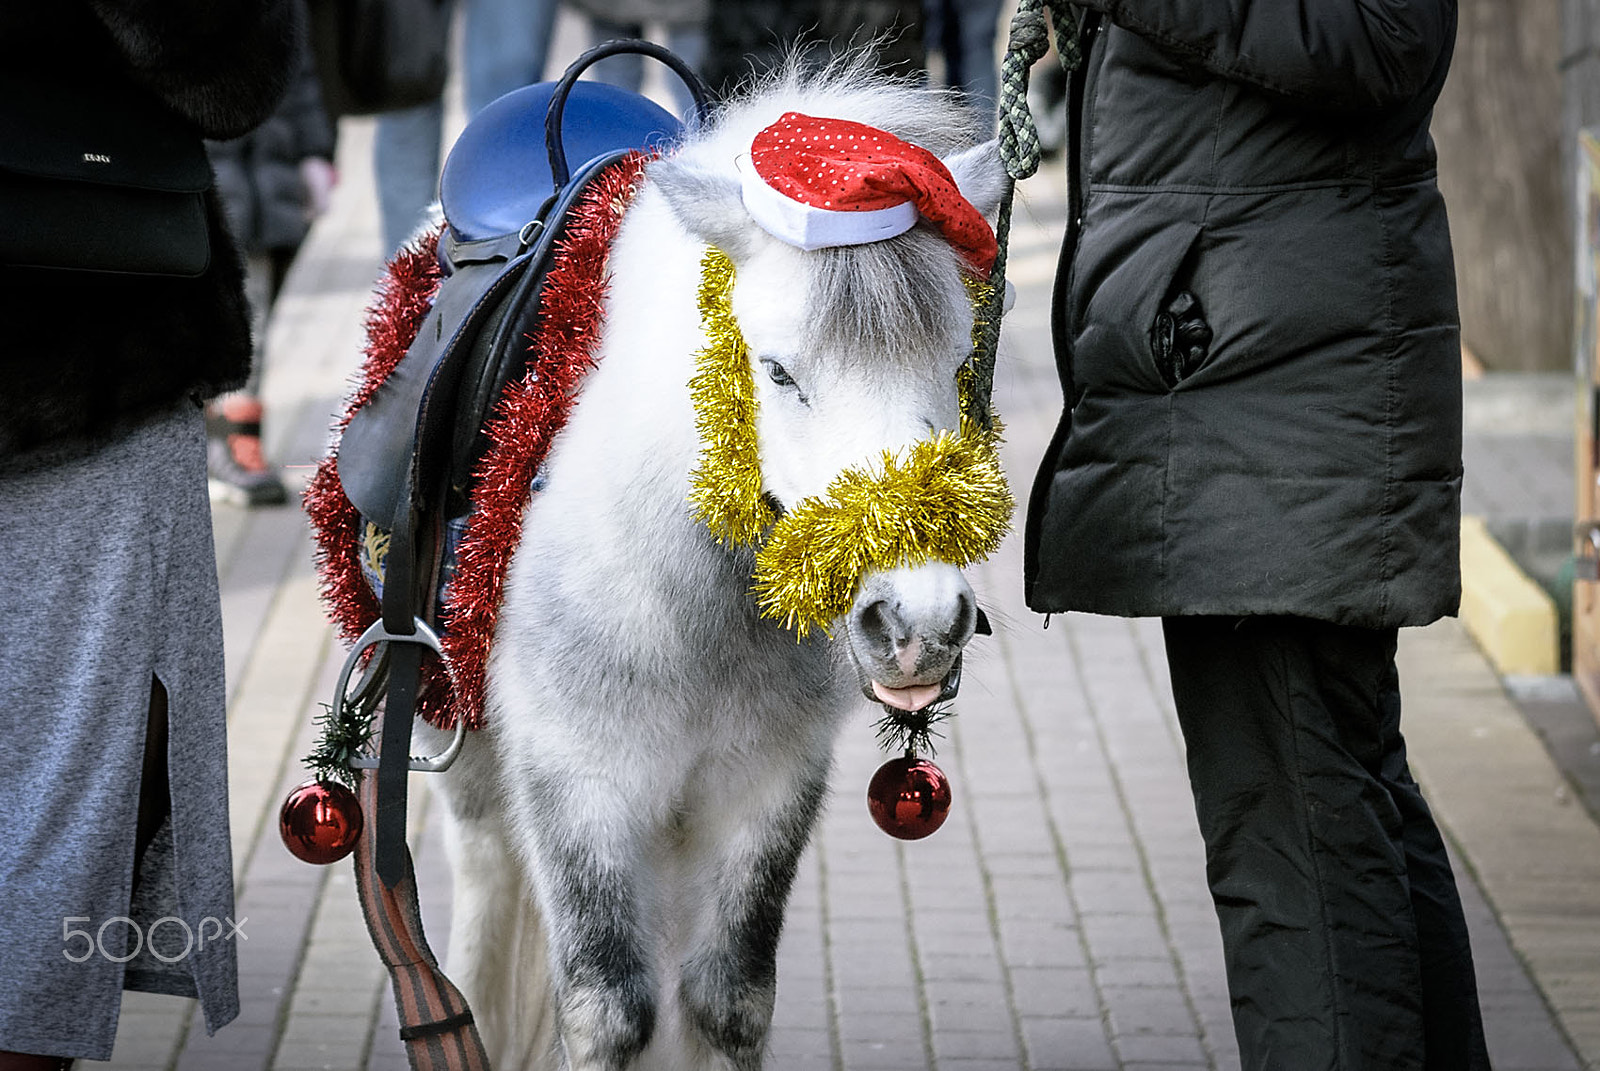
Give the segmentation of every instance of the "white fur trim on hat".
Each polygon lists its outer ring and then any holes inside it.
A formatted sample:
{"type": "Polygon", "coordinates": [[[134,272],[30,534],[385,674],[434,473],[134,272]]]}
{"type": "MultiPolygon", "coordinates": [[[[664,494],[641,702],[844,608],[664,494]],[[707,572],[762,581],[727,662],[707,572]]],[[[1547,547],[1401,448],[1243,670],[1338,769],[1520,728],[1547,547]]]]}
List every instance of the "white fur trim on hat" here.
{"type": "Polygon", "coordinates": [[[788,197],[771,186],[757,173],[748,155],[741,154],[736,161],[741,180],[742,200],[751,217],[765,230],[780,240],[807,251],[829,247],[871,243],[896,236],[911,229],[919,218],[916,206],[909,200],[886,208],[861,211],[845,211],[809,206],[788,197]]]}

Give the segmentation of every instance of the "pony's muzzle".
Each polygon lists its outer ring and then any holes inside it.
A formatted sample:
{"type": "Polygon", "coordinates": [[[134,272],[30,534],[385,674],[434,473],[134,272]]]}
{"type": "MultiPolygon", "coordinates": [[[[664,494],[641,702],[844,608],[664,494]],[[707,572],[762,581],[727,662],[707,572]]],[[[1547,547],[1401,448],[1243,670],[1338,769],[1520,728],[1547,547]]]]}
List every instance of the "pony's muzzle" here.
{"type": "Polygon", "coordinates": [[[962,649],[974,633],[977,622],[977,601],[961,570],[943,563],[932,563],[873,574],[864,579],[846,621],[849,647],[860,677],[863,694],[871,700],[904,710],[921,710],[942,698],[947,678],[956,670],[962,649]]]}

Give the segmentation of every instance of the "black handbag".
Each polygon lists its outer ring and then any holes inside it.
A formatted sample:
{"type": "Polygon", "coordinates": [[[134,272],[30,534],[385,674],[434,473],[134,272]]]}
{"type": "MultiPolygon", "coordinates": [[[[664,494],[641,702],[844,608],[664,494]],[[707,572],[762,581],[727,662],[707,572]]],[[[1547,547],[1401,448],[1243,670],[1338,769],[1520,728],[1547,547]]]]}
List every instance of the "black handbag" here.
{"type": "Polygon", "coordinates": [[[440,98],[449,72],[447,50],[453,0],[313,0],[310,6],[311,38],[325,105],[332,116],[374,114],[423,104],[440,98]]]}
{"type": "Polygon", "coordinates": [[[209,266],[211,254],[205,195],[213,176],[200,135],[159,99],[131,83],[60,80],[49,86],[23,85],[20,78],[0,73],[0,266],[197,277],[209,266]]]}

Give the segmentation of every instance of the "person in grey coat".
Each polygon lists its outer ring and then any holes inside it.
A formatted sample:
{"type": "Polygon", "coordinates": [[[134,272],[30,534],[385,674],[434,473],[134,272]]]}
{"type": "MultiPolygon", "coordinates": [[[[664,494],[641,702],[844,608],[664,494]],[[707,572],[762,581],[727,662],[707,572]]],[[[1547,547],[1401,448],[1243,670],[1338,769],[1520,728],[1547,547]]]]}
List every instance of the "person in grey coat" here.
{"type": "Polygon", "coordinates": [[[1395,657],[1398,630],[1456,612],[1459,597],[1460,349],[1451,245],[1427,124],[1450,63],[1457,14],[1454,0],[1083,0],[1082,63],[1069,82],[1071,212],[1056,283],[1052,330],[1066,407],[1032,490],[1025,544],[1025,594],[1035,610],[1162,617],[1171,678],[1224,946],[1235,1025],[1245,1070],[1479,1071],[1487,1066],[1467,932],[1440,834],[1407,768],[1395,657]]]}
{"type": "MultiPolygon", "coordinates": [[[[238,1013],[235,912],[229,831],[221,613],[206,481],[203,400],[244,382],[251,356],[241,263],[214,191],[205,193],[202,225],[210,261],[194,276],[43,268],[0,260],[0,479],[0,781],[6,828],[0,839],[0,1070],[53,1071],[75,1059],[110,1059],[123,989],[196,997],[208,1033],[238,1013]]],[[[8,57],[8,72],[35,92],[0,98],[0,110],[28,108],[70,78],[93,99],[140,99],[190,128],[196,158],[201,136],[236,137],[270,114],[287,82],[300,22],[287,0],[19,0],[0,6],[0,40],[28,43],[8,57]]]]}

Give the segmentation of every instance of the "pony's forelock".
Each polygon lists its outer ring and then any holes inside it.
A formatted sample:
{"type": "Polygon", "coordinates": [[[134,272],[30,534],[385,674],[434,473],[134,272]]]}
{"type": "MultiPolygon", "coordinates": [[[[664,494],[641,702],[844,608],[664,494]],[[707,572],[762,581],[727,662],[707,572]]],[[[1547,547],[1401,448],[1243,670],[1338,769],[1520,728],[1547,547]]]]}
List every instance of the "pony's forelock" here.
{"type": "Polygon", "coordinates": [[[960,258],[940,234],[923,224],[886,241],[816,251],[809,259],[814,266],[807,290],[807,344],[826,353],[847,354],[865,349],[916,360],[965,335],[971,327],[970,312],[959,284],[960,258]]]}

